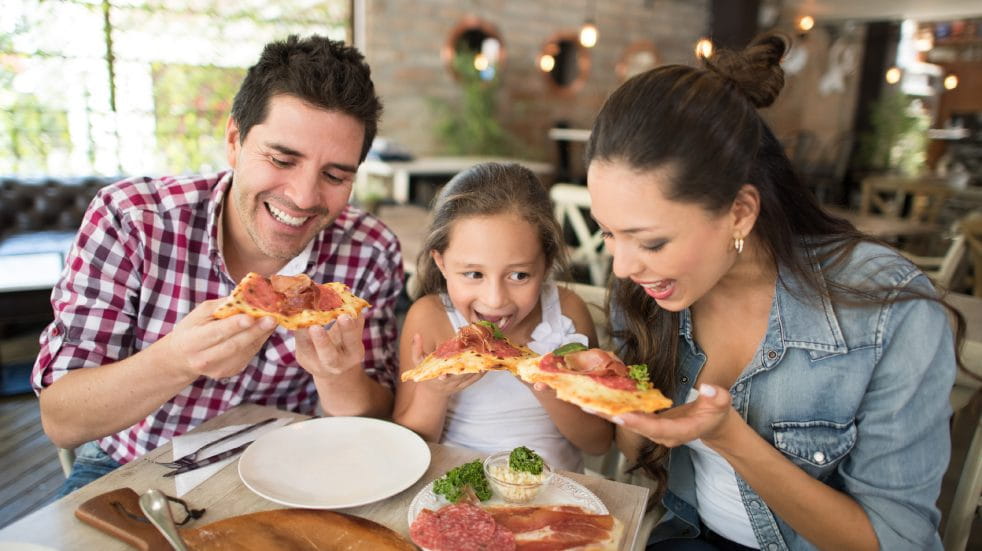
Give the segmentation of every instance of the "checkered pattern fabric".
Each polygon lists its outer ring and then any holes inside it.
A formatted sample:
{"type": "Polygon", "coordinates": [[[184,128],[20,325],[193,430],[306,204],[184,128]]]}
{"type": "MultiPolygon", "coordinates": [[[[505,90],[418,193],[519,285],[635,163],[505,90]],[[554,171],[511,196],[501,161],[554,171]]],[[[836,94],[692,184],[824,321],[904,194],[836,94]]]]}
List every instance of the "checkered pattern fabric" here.
{"type": "MultiPolygon", "coordinates": [[[[51,294],[55,320],[41,335],[41,350],[31,377],[37,393],[71,370],[108,364],[133,355],[169,333],[177,322],[201,302],[229,295],[236,283],[230,278],[217,245],[219,212],[233,177],[230,171],[206,177],[129,179],[101,189],[87,210],[61,279],[51,294]]],[[[133,427],[99,440],[100,446],[118,462],[126,463],[240,403],[256,403],[308,414],[314,414],[318,398],[312,378],[296,361],[293,333],[279,327],[240,375],[220,380],[201,377],[133,427]]],[[[332,225],[316,236],[305,273],[318,282],[341,281],[374,306],[366,312],[364,369],[369,376],[392,388],[397,370],[397,329],[394,308],[404,280],[401,252],[397,237],[377,218],[349,205],[332,225]]]]}

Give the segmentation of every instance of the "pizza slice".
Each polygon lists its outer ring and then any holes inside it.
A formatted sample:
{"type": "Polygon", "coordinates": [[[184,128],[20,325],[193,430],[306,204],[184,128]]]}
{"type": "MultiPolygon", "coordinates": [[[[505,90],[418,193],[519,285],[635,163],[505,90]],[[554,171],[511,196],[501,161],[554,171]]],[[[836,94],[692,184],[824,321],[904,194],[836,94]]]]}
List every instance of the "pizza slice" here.
{"type": "Polygon", "coordinates": [[[667,408],[672,405],[672,401],[664,396],[661,391],[652,387],[648,379],[647,366],[627,366],[613,353],[600,349],[589,349],[577,343],[571,343],[542,356],[523,360],[517,366],[517,375],[528,383],[542,382],[554,390],[559,399],[605,414],[612,415],[636,411],[651,412],[667,408]]]}
{"type": "Polygon", "coordinates": [[[526,358],[535,357],[534,353],[526,347],[513,345],[493,322],[480,321],[461,328],[454,337],[438,346],[436,350],[423,359],[416,367],[403,373],[401,377],[402,381],[420,382],[448,374],[454,375],[495,370],[507,370],[514,373],[518,362],[526,358]]]}
{"type": "Polygon", "coordinates": [[[354,317],[371,304],[352,293],[347,285],[336,282],[316,284],[305,273],[292,276],[273,275],[269,279],[251,271],[239,283],[225,302],[213,313],[214,317],[220,319],[243,313],[257,318],[267,316],[273,317],[284,327],[293,330],[318,325],[324,325],[344,314],[354,317]]]}

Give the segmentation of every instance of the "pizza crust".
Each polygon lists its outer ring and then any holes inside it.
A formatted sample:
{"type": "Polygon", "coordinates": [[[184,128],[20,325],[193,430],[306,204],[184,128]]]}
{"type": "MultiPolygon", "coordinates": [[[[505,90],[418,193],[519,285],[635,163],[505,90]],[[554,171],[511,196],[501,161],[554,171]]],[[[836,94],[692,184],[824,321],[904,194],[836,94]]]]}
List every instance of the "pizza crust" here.
{"type": "Polygon", "coordinates": [[[436,378],[444,374],[455,375],[474,373],[496,370],[506,370],[515,374],[518,362],[534,355],[532,351],[524,347],[515,346],[523,352],[523,356],[500,358],[496,356],[483,354],[473,350],[464,350],[447,358],[440,358],[431,353],[414,368],[401,374],[401,381],[407,381],[420,382],[436,378]]]}
{"type": "Polygon", "coordinates": [[[652,389],[645,391],[630,391],[611,388],[600,383],[588,376],[570,373],[542,371],[539,366],[542,356],[520,361],[517,366],[517,375],[523,380],[531,384],[541,382],[555,390],[557,398],[607,415],[617,415],[630,412],[653,412],[672,406],[672,401],[664,396],[660,390],[652,389]]]}
{"type": "Polygon", "coordinates": [[[342,301],[341,306],[330,310],[304,310],[296,314],[287,316],[278,312],[272,312],[253,306],[244,300],[244,289],[256,278],[264,279],[260,274],[249,272],[235,288],[223,304],[213,313],[213,317],[220,319],[243,313],[256,318],[269,316],[275,318],[280,325],[288,329],[293,330],[319,325],[326,325],[342,315],[347,314],[353,318],[358,317],[362,309],[371,306],[368,302],[352,293],[347,285],[337,282],[319,284],[323,287],[329,287],[338,294],[342,301]]]}

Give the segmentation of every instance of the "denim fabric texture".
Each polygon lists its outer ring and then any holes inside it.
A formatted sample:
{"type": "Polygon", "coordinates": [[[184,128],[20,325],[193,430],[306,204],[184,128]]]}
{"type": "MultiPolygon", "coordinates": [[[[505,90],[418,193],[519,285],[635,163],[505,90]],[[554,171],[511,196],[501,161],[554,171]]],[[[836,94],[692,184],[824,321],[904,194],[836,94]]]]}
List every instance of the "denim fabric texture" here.
{"type": "Polygon", "coordinates": [[[120,467],[119,463],[114,460],[98,446],[98,442],[92,441],[84,444],[76,449],[76,455],[71,474],[63,483],[59,490],[57,497],[62,497],[84,486],[106,474],[120,467]]]}
{"type": "MultiPolygon", "coordinates": [[[[929,300],[910,300],[886,304],[835,304],[810,292],[786,270],[780,269],[768,326],[760,348],[730,389],[733,406],[753,429],[807,474],[853,497],[867,513],[883,550],[940,550],[939,511],[935,505],[950,455],[949,398],[956,369],[952,331],[943,306],[929,300]]],[[[827,279],[854,287],[889,286],[934,293],[928,277],[891,249],[864,242],[827,279]]],[[[668,511],[652,532],[650,543],[677,537],[696,537],[702,528],[697,511],[693,467],[687,446],[671,449],[667,495],[662,500],[668,511]]],[[[778,518],[738,474],[738,488],[761,550],[808,550],[816,548],[778,518]]],[[[678,387],[674,402],[683,404],[707,359],[693,339],[690,311],[681,313],[678,387]]],[[[826,271],[803,246],[816,270],[826,271]]]]}

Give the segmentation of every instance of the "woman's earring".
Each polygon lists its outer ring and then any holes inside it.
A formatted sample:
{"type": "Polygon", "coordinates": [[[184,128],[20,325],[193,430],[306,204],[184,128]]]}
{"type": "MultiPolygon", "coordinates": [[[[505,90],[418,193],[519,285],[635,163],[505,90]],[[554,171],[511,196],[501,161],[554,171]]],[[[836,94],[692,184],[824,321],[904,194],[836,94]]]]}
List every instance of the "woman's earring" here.
{"type": "Polygon", "coordinates": [[[738,238],[734,238],[734,244],[736,251],[738,254],[742,253],[744,246],[744,239],[742,238],[736,237],[738,238]]]}

